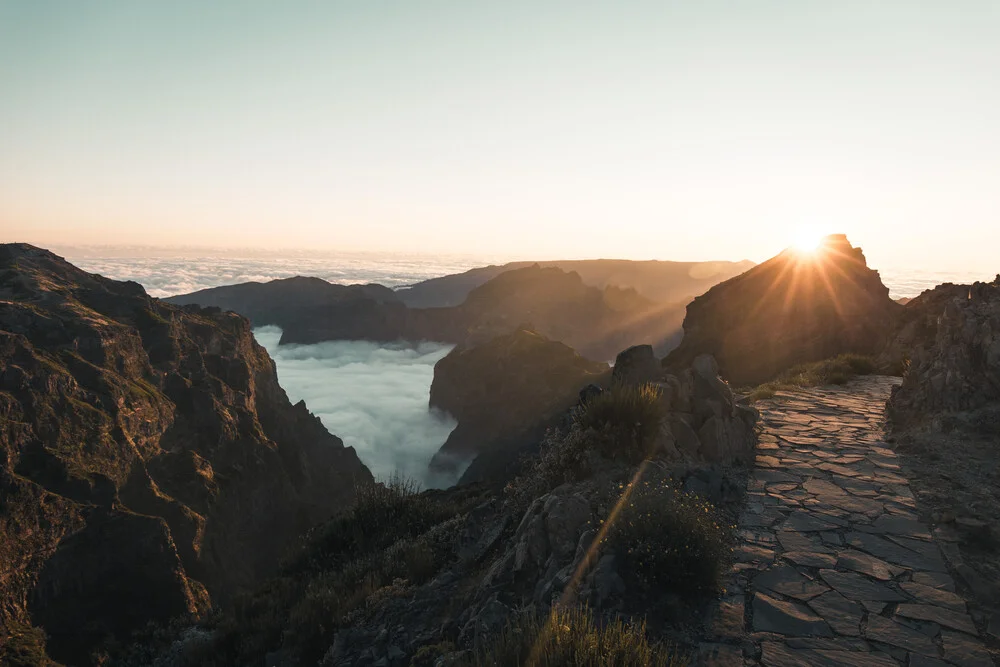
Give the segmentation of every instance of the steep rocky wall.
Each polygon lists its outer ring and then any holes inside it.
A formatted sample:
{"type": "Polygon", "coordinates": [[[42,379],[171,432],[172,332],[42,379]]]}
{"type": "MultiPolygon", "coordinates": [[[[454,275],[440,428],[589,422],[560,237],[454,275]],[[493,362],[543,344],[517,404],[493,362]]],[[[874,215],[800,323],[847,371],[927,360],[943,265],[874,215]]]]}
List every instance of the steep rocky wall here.
{"type": "Polygon", "coordinates": [[[1000,423],[1000,275],[993,282],[962,285],[946,284],[925,292],[905,306],[896,335],[883,353],[883,361],[888,364],[903,361],[908,367],[902,384],[894,393],[889,405],[891,415],[898,425],[928,422],[945,413],[981,413],[969,415],[997,427],[1000,423]]]}
{"type": "Polygon", "coordinates": [[[76,662],[109,634],[122,634],[151,620],[204,611],[213,599],[223,599],[270,573],[292,538],[351,502],[354,484],[370,482],[371,476],[352,449],[327,432],[303,404],[291,405],[277,381],[273,362],[253,338],[248,322],[235,314],[195,307],[177,308],[148,297],[139,285],[87,274],[47,251],[21,244],[0,245],[0,543],[0,623],[12,619],[35,622],[49,634],[52,656],[76,662]]]}

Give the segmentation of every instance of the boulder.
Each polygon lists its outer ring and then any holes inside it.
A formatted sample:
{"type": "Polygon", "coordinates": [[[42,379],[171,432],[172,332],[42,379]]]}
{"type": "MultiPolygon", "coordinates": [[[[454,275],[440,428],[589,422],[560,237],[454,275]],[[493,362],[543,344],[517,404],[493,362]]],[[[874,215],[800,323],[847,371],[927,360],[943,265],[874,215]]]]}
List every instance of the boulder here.
{"type": "Polygon", "coordinates": [[[892,301],[877,272],[868,268],[861,249],[853,247],[844,235],[831,235],[813,254],[790,249],[736,277],[717,285],[688,305],[681,345],[664,359],[664,365],[674,371],[688,367],[700,354],[711,354],[716,358],[723,377],[737,386],[755,385],[768,380],[796,364],[821,360],[843,353],[877,354],[889,339],[896,316],[902,306],[892,301]]]}
{"type": "Polygon", "coordinates": [[[618,354],[614,364],[611,383],[625,386],[642,384],[659,379],[663,374],[662,366],[655,356],[651,345],[638,345],[629,348],[618,354]]]}
{"type": "Polygon", "coordinates": [[[661,426],[655,449],[669,459],[679,458],[690,463],[748,463],[753,459],[756,442],[755,425],[757,417],[756,410],[737,403],[730,387],[719,375],[719,366],[711,355],[699,355],[679,377],[671,375],[658,385],[662,389],[668,412],[661,426]]]}

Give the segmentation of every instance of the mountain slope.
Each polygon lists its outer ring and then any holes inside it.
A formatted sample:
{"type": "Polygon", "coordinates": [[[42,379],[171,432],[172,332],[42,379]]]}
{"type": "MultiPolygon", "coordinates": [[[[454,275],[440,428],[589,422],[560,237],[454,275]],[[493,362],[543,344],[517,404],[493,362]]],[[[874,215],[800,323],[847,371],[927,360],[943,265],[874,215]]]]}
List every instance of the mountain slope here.
{"type": "Polygon", "coordinates": [[[648,342],[664,352],[675,343],[684,312],[680,303],[662,304],[643,297],[634,290],[610,286],[601,289],[585,284],[578,273],[534,265],[502,273],[469,292],[462,305],[444,308],[410,308],[380,292],[378,286],[350,287],[330,285],[317,289],[318,279],[300,278],[263,284],[245,284],[218,288],[167,299],[172,303],[235,308],[257,325],[274,324],[283,328],[282,343],[313,343],[326,340],[357,339],[380,341],[407,340],[431,340],[461,344],[476,344],[512,332],[524,325],[554,340],[564,342],[592,359],[611,359],[622,348],[648,342]],[[298,287],[324,295],[320,298],[302,297],[298,287]]]}
{"type": "MultiPolygon", "coordinates": [[[[599,259],[595,260],[563,260],[536,262],[543,268],[553,267],[568,272],[578,272],[584,284],[602,289],[609,286],[634,289],[644,298],[666,303],[686,301],[704,292],[714,285],[749,270],[755,265],[750,261],[733,262],[721,261],[699,262],[643,261],[599,259]]],[[[461,304],[473,289],[506,272],[531,266],[534,262],[512,262],[506,264],[475,268],[465,272],[432,279],[396,291],[398,298],[412,308],[425,308],[455,306],[461,304]]]]}
{"type": "Polygon", "coordinates": [[[668,356],[664,364],[673,367],[684,367],[700,354],[713,354],[718,361],[723,377],[738,386],[756,384],[770,379],[783,370],[800,363],[820,360],[845,352],[877,354],[888,339],[894,317],[902,307],[891,300],[876,271],[869,269],[861,249],[852,247],[844,234],[826,237],[820,248],[812,254],[790,249],[742,274],[714,287],[688,305],[683,327],[684,335],[681,345],[668,356]]]}
{"type": "Polygon", "coordinates": [[[147,622],[206,610],[214,599],[224,599],[270,574],[290,541],[352,500],[354,484],[372,480],[352,449],[327,432],[302,403],[292,406],[277,382],[273,361],[255,341],[245,318],[218,310],[174,307],[147,296],[139,284],[114,281],[83,272],[49,252],[24,244],[0,245],[0,498],[0,629],[36,624],[48,633],[51,656],[77,664],[110,635],[121,638],[147,622]]]}

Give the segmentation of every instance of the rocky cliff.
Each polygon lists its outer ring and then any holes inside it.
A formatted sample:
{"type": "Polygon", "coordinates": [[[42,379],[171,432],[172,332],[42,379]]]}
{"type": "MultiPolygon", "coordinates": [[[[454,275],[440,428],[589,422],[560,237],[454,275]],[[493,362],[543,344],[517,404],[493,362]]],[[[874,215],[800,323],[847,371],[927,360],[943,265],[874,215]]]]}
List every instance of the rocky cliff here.
{"type": "Polygon", "coordinates": [[[684,307],[678,303],[665,304],[642,297],[634,290],[610,286],[599,288],[587,285],[577,273],[535,265],[502,273],[470,291],[461,305],[444,308],[409,308],[395,298],[390,290],[376,286],[339,287],[317,279],[298,278],[262,284],[246,284],[216,288],[168,299],[172,304],[196,304],[235,310],[258,325],[273,324],[283,328],[282,343],[314,343],[326,340],[357,339],[378,341],[409,340],[432,340],[471,346],[526,326],[552,339],[566,343],[584,355],[595,360],[610,360],[621,348],[640,343],[652,343],[664,352],[677,342],[684,307]]]}
{"type": "Polygon", "coordinates": [[[708,353],[716,357],[724,377],[737,386],[753,385],[770,379],[783,370],[800,363],[816,361],[847,352],[877,354],[885,344],[892,330],[894,317],[902,307],[892,301],[877,272],[868,268],[861,249],[853,247],[844,235],[831,235],[813,253],[790,249],[742,274],[714,287],[687,306],[682,344],[664,361],[670,367],[684,367],[700,354],[708,353]]]}
{"type": "Polygon", "coordinates": [[[441,471],[459,469],[479,455],[492,460],[477,476],[488,479],[494,468],[504,469],[511,461],[509,456],[540,437],[548,425],[576,403],[580,390],[588,384],[606,379],[609,374],[608,365],[587,360],[565,344],[550,340],[535,332],[522,329],[510,334],[499,336],[477,346],[456,348],[436,364],[430,394],[430,407],[446,411],[456,418],[458,424],[431,463],[431,469],[441,471]]]}
{"type": "Polygon", "coordinates": [[[946,284],[925,292],[907,304],[900,315],[897,334],[883,353],[883,360],[887,365],[903,361],[907,369],[903,382],[890,400],[890,412],[899,426],[939,419],[943,413],[964,413],[994,430],[1000,426],[1000,275],[993,282],[964,285],[946,284]]]}
{"type": "Polygon", "coordinates": [[[355,484],[369,482],[372,476],[349,447],[327,432],[302,403],[293,406],[277,382],[273,361],[255,341],[245,318],[216,309],[178,308],[148,297],[137,283],[112,281],[81,271],[47,251],[24,244],[0,245],[0,628],[39,626],[49,635],[49,652],[57,659],[83,665],[101,643],[153,621],[207,610],[213,599],[222,599],[270,574],[292,539],[350,502],[355,484]]]}

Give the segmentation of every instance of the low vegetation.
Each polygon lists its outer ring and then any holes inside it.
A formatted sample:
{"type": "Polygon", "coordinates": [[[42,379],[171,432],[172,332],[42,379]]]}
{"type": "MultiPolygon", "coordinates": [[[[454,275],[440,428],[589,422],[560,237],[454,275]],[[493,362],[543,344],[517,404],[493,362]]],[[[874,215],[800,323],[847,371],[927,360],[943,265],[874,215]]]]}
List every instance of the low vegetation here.
{"type": "Polygon", "coordinates": [[[609,665],[645,667],[682,667],[688,663],[668,647],[647,640],[645,623],[634,624],[616,620],[598,624],[589,610],[581,607],[565,608],[552,608],[547,615],[527,614],[510,624],[495,638],[479,647],[473,658],[463,664],[470,666],[520,667],[603,667],[609,665]]]}
{"type": "Polygon", "coordinates": [[[655,597],[663,593],[697,596],[717,591],[721,583],[729,551],[728,546],[732,528],[723,526],[713,506],[698,496],[681,491],[672,485],[669,479],[647,480],[638,479],[628,484],[620,484],[615,490],[618,510],[611,513],[604,540],[622,562],[621,571],[634,579],[634,589],[655,597]]]}
{"type": "Polygon", "coordinates": [[[772,398],[779,391],[793,391],[797,389],[832,384],[837,385],[844,384],[858,375],[869,375],[876,372],[878,368],[876,361],[871,357],[855,354],[842,354],[822,361],[798,365],[784,372],[775,379],[755,387],[741,390],[750,402],[772,398]]]}
{"type": "Polygon", "coordinates": [[[584,429],[574,424],[568,432],[556,430],[549,431],[543,440],[537,457],[524,466],[524,471],[507,485],[504,490],[505,501],[516,510],[525,511],[532,501],[564,483],[575,482],[589,477],[593,472],[594,457],[608,446],[609,434],[591,429],[584,429]]]}
{"type": "Polygon", "coordinates": [[[235,598],[226,611],[208,622],[206,628],[214,632],[211,641],[199,647],[188,663],[210,667],[237,664],[260,664],[267,653],[281,648],[290,652],[303,664],[316,664],[330,645],[337,629],[364,617],[366,610],[386,598],[407,595],[414,587],[428,581],[451,556],[461,514],[469,507],[432,492],[419,493],[415,483],[396,478],[388,482],[360,488],[352,510],[308,535],[303,546],[282,567],[280,573],[255,592],[235,598]]]}
{"type": "Polygon", "coordinates": [[[602,440],[604,446],[602,454],[611,460],[624,460],[634,464],[642,460],[648,455],[648,448],[655,437],[667,409],[661,400],[661,390],[653,384],[636,385],[617,385],[588,399],[575,414],[575,421],[583,430],[592,429],[601,432],[610,432],[611,437],[602,440]]]}
{"type": "Polygon", "coordinates": [[[27,625],[23,625],[13,621],[9,621],[5,630],[0,630],[0,665],[11,667],[56,667],[57,664],[48,657],[45,649],[46,639],[45,634],[41,629],[27,625]]]}

